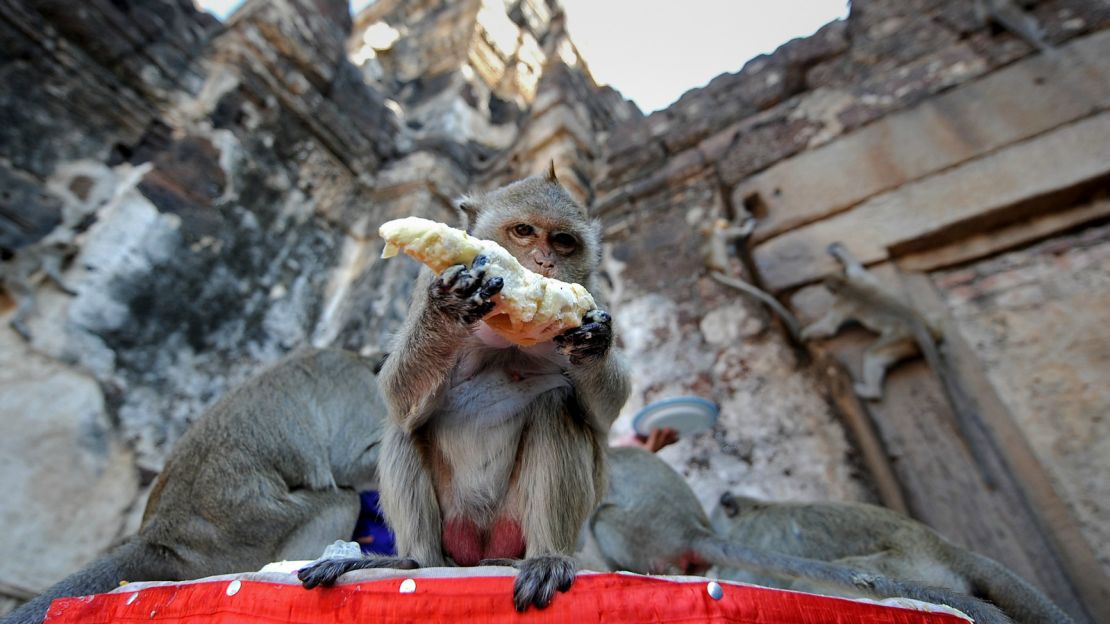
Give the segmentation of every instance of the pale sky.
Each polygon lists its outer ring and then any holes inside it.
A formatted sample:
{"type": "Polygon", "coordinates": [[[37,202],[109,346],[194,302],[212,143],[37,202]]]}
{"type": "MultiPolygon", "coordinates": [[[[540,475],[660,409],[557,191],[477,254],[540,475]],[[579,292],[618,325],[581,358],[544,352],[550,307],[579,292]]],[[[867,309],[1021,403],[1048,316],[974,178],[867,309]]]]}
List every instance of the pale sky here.
{"type": "MultiPolygon", "coordinates": [[[[646,113],[666,107],[689,89],[702,86],[719,74],[738,71],[746,61],[762,53],[770,52],[792,38],[810,35],[825,24],[847,14],[847,0],[684,0],[680,2],[657,0],[561,0],[567,14],[568,30],[597,80],[609,84],[634,101],[646,113]]],[[[223,19],[241,4],[243,0],[194,0],[198,5],[223,19]]],[[[356,12],[373,0],[353,0],[351,9],[356,12]]]]}

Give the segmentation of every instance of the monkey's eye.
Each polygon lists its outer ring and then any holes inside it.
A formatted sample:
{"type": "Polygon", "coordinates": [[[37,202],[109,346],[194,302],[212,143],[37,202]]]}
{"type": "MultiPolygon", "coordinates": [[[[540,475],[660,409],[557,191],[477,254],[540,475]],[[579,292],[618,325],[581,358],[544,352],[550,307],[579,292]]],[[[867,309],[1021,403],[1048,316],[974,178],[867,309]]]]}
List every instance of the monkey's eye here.
{"type": "Polygon", "coordinates": [[[527,224],[518,224],[513,227],[513,232],[517,235],[521,237],[527,237],[532,236],[535,232],[534,228],[527,224]]]}
{"type": "Polygon", "coordinates": [[[562,232],[557,232],[551,238],[551,243],[553,248],[559,253],[568,254],[574,251],[578,245],[578,241],[573,235],[562,232]]]}

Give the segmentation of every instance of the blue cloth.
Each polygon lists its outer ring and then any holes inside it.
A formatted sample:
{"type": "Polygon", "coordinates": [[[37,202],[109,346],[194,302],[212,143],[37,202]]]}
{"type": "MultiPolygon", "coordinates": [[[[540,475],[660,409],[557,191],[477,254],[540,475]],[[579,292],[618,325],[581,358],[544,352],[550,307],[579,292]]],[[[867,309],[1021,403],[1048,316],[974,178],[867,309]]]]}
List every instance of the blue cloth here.
{"type": "Polygon", "coordinates": [[[377,491],[360,492],[360,514],[358,518],[352,540],[360,543],[361,550],[367,554],[396,555],[394,536],[387,524],[380,507],[379,495],[377,491]]]}

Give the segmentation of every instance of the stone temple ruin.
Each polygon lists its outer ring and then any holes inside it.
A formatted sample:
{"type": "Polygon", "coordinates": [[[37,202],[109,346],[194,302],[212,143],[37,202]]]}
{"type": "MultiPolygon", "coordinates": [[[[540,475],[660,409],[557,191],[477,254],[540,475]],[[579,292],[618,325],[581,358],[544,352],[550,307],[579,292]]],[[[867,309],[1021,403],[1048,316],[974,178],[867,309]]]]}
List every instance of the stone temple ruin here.
{"type": "Polygon", "coordinates": [[[684,95],[668,109],[645,116],[610,87],[598,87],[568,33],[557,0],[379,0],[352,18],[345,0],[250,0],[223,24],[183,0],[0,1],[0,248],[3,252],[0,341],[0,598],[8,607],[49,585],[136,529],[152,479],[187,424],[225,391],[296,347],[334,345],[369,354],[380,350],[402,317],[417,266],[410,262],[379,262],[378,223],[409,214],[453,222],[453,198],[555,167],[561,179],[605,225],[605,281],[623,345],[635,364],[635,390],[613,434],[627,432],[631,415],[654,399],[692,393],[720,403],[722,417],[713,432],[690,437],[660,453],[688,478],[708,509],[724,490],[782,500],[870,500],[910,513],[952,539],[1002,561],[1036,584],[1081,622],[1110,621],[1110,284],[1110,10],[1103,0],[1026,1],[1027,33],[963,0],[852,0],[850,15],[684,95]],[[918,357],[891,369],[879,401],[862,400],[851,391],[873,334],[857,327],[828,340],[798,341],[762,303],[712,278],[705,262],[706,236],[718,219],[739,226],[754,217],[755,229],[728,244],[725,271],[773,294],[804,325],[820,317],[834,300],[820,280],[840,269],[825,248],[841,241],[888,290],[942,328],[944,356],[972,409],[954,408],[943,379],[918,357]],[[54,263],[66,289],[42,275],[54,263]]]}

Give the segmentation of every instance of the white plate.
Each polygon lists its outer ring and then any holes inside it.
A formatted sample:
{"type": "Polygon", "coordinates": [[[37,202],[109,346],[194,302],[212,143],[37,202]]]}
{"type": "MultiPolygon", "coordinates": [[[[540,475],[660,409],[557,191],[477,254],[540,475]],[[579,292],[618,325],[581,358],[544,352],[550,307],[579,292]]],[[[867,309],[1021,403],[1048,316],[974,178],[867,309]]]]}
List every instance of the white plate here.
{"type": "Polygon", "coordinates": [[[642,409],[634,416],[632,426],[638,434],[646,436],[655,428],[662,429],[669,428],[675,430],[680,437],[694,434],[709,430],[716,422],[720,410],[714,403],[699,397],[674,397],[653,402],[642,409]]]}

